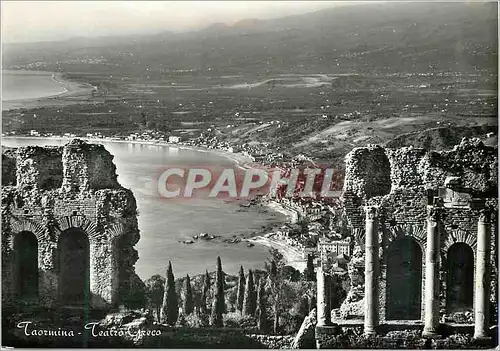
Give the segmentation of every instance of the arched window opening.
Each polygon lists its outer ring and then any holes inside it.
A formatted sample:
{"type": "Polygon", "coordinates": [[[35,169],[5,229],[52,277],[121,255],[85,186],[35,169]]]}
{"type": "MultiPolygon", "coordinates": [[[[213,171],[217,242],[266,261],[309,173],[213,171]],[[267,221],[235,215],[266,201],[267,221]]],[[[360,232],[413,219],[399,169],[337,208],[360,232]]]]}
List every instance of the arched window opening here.
{"type": "Polygon", "coordinates": [[[15,292],[18,297],[22,299],[36,298],[38,295],[38,242],[36,237],[32,232],[24,231],[15,235],[14,240],[14,272],[15,292]]]}
{"type": "Polygon", "coordinates": [[[386,318],[389,320],[419,320],[421,316],[422,267],[422,250],[416,241],[410,237],[405,237],[396,240],[390,244],[387,254],[387,265],[386,318]]]}
{"type": "Polygon", "coordinates": [[[59,250],[59,284],[60,298],[62,303],[68,305],[74,306],[83,305],[88,305],[90,292],[90,256],[89,241],[86,233],[79,229],[75,228],[71,228],[60,234],[58,246],[59,250]]]}
{"type": "Polygon", "coordinates": [[[447,279],[446,304],[448,312],[456,312],[470,310],[473,308],[474,265],[474,255],[470,246],[464,243],[455,243],[449,248],[447,256],[446,265],[447,279]]]}

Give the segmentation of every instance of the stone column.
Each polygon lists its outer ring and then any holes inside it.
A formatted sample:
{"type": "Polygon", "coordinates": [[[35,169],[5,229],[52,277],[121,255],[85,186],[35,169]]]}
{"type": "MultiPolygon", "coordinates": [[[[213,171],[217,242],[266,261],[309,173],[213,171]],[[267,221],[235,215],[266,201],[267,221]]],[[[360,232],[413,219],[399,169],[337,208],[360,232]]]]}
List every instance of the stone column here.
{"type": "Polygon", "coordinates": [[[428,206],[427,227],[427,244],[425,262],[425,301],[424,324],[423,336],[429,338],[439,337],[437,330],[439,323],[439,254],[440,250],[439,235],[439,208],[435,206],[428,206]]]}
{"type": "Polygon", "coordinates": [[[368,336],[376,334],[375,327],[377,327],[379,322],[378,293],[379,258],[378,251],[378,218],[377,207],[370,206],[365,208],[366,212],[365,231],[365,303],[364,334],[368,336]]]}
{"type": "Polygon", "coordinates": [[[487,210],[482,210],[479,217],[478,226],[476,257],[475,291],[475,301],[474,316],[475,322],[474,335],[474,339],[483,339],[488,338],[489,316],[490,274],[490,234],[489,216],[487,210]]]}
{"type": "Polygon", "coordinates": [[[328,275],[324,272],[321,266],[317,268],[317,325],[322,326],[331,325],[331,315],[329,290],[328,285],[329,287],[328,281],[329,283],[328,275]]]}

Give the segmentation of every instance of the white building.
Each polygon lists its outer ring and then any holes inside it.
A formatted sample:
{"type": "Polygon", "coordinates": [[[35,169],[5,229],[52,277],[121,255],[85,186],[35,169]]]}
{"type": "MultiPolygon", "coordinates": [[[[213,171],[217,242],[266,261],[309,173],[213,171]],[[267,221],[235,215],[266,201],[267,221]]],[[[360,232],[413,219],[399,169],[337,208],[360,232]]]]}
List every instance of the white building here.
{"type": "Polygon", "coordinates": [[[180,137],[176,136],[169,136],[168,141],[170,143],[179,143],[180,141],[180,137]]]}
{"type": "Polygon", "coordinates": [[[328,256],[332,256],[336,257],[342,254],[348,257],[352,256],[351,255],[351,238],[347,237],[346,239],[340,240],[336,240],[330,241],[320,240],[318,244],[318,250],[320,254],[321,258],[326,260],[328,256]]]}

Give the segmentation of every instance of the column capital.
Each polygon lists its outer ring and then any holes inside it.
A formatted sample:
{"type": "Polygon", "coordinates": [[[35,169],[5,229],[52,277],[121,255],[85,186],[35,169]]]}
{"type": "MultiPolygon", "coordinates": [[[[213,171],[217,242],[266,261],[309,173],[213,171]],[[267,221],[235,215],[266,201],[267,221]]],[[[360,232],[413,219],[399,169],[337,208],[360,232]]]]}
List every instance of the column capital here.
{"type": "Polygon", "coordinates": [[[479,211],[479,218],[478,220],[480,223],[487,224],[490,222],[491,211],[489,209],[485,208],[479,211]]]}
{"type": "Polygon", "coordinates": [[[434,222],[438,222],[441,216],[441,208],[431,205],[432,206],[427,206],[427,219],[434,222]]]}
{"type": "Polygon", "coordinates": [[[378,206],[365,206],[364,209],[366,213],[366,220],[373,221],[378,218],[379,214],[379,210],[378,206]]]}

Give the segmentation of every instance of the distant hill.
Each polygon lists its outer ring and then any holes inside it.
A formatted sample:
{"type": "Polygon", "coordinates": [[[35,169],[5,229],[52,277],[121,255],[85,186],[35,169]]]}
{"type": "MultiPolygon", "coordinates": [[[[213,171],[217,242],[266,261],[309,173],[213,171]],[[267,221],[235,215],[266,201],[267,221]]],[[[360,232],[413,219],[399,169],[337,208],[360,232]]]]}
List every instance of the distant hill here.
{"type": "MultiPolygon", "coordinates": [[[[262,74],[289,72],[313,73],[324,72],[357,72],[361,73],[443,71],[475,72],[496,67],[497,59],[497,3],[395,3],[390,2],[329,8],[311,13],[269,20],[246,19],[231,26],[215,24],[203,30],[186,33],[165,32],[160,34],[129,37],[77,38],[62,42],[30,44],[4,44],[3,49],[4,68],[41,61],[49,64],[48,68],[56,68],[63,71],[75,70],[75,66],[66,62],[83,58],[102,57],[109,64],[106,68],[110,73],[124,71],[132,75],[141,74],[148,67],[148,74],[176,70],[191,70],[205,72],[209,67],[211,72],[262,74]]],[[[77,69],[85,71],[85,61],[77,69]]]]}
{"type": "Polygon", "coordinates": [[[435,150],[439,151],[452,149],[454,146],[459,144],[462,138],[467,137],[477,137],[481,139],[484,139],[487,144],[491,144],[489,139],[496,140],[498,126],[491,126],[485,125],[483,126],[474,126],[468,127],[464,126],[456,127],[441,127],[428,129],[418,132],[403,134],[386,143],[385,147],[396,148],[411,146],[418,148],[423,148],[429,150],[435,150]],[[493,133],[491,137],[487,138],[487,133],[493,133]]]}

